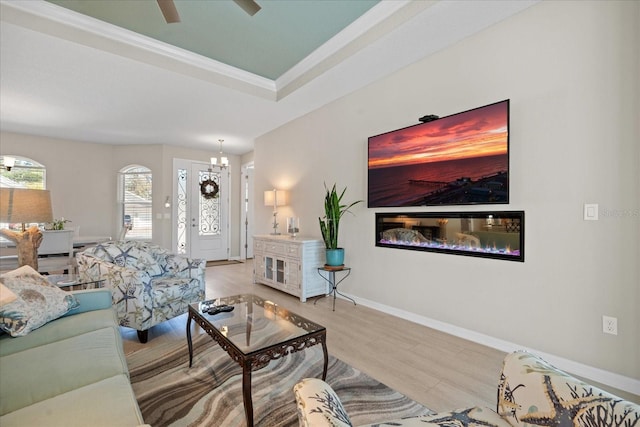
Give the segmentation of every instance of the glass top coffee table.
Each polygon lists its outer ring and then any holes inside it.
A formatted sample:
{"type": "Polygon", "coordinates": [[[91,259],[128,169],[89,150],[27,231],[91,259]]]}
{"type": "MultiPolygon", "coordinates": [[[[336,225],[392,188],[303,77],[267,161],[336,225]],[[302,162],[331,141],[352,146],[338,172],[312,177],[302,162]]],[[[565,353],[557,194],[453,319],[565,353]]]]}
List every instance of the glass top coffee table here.
{"type": "Polygon", "coordinates": [[[106,280],[104,279],[99,279],[95,280],[91,279],[82,279],[78,274],[54,274],[52,275],[47,275],[47,280],[52,284],[61,288],[68,290],[86,289],[101,288],[106,280]]]}
{"type": "Polygon", "coordinates": [[[323,374],[321,379],[325,380],[328,366],[328,355],[326,343],[326,328],[260,297],[252,294],[243,294],[209,300],[189,305],[186,329],[189,353],[189,367],[192,367],[193,350],[191,332],[191,320],[199,324],[242,369],[242,384],[245,413],[248,427],[253,427],[253,410],[251,392],[251,373],[264,367],[271,361],[318,344],[322,345],[324,356],[323,374]],[[206,311],[209,306],[222,304],[233,306],[233,311],[210,315],[206,311]]]}

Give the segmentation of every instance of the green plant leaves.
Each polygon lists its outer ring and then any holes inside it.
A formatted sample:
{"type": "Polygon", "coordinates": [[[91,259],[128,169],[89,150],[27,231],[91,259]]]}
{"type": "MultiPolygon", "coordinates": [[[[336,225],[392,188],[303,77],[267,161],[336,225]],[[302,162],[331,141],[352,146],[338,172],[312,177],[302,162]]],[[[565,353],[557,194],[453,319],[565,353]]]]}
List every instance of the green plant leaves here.
{"type": "Polygon", "coordinates": [[[339,196],[336,187],[335,183],[330,190],[325,186],[326,192],[324,201],[325,215],[323,218],[319,218],[320,229],[327,249],[336,249],[338,246],[338,233],[340,220],[345,213],[350,212],[349,209],[355,205],[362,202],[362,199],[348,204],[342,204],[342,199],[346,191],[346,186],[342,191],[339,196]]]}

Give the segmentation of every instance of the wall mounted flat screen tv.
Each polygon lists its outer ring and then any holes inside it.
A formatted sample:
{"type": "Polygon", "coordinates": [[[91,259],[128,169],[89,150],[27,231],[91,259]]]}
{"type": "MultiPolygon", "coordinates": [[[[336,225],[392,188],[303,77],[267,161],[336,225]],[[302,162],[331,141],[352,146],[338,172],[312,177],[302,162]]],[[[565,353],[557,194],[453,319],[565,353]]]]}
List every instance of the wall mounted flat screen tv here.
{"type": "Polygon", "coordinates": [[[391,207],[496,204],[509,204],[509,99],[438,119],[370,137],[368,141],[368,207],[391,207]]]}

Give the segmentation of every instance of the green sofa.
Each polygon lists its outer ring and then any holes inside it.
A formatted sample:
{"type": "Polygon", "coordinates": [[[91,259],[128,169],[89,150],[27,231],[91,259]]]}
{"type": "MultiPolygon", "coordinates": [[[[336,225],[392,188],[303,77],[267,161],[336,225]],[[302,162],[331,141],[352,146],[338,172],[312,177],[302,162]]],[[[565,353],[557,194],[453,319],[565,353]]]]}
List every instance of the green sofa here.
{"type": "MultiPolygon", "coordinates": [[[[514,352],[505,357],[497,388],[497,404],[495,408],[475,407],[417,417],[383,421],[368,426],[439,427],[640,427],[640,406],[581,381],[561,371],[535,355],[525,352],[514,352]]],[[[353,427],[352,423],[337,393],[325,382],[316,378],[305,378],[294,387],[300,427],[353,427]]]]}
{"type": "MultiPolygon", "coordinates": [[[[15,337],[5,333],[0,336],[0,427],[18,426],[138,426],[144,423],[129,380],[127,364],[124,353],[119,328],[113,308],[110,291],[106,289],[95,289],[67,293],[74,299],[74,307],[62,316],[30,331],[23,336],[15,337]]],[[[6,310],[2,315],[2,321],[7,321],[6,310]]]]}

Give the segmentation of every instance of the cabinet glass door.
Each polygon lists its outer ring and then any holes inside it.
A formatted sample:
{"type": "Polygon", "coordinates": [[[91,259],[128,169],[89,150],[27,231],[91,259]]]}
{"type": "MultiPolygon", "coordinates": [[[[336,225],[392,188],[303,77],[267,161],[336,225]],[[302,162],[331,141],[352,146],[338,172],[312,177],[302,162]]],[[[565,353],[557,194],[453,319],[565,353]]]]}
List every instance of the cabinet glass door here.
{"type": "Polygon", "coordinates": [[[285,261],[283,260],[277,259],[276,262],[277,269],[276,274],[276,281],[279,283],[283,283],[284,285],[285,279],[285,261]]]}
{"type": "Polygon", "coordinates": [[[271,257],[266,257],[264,258],[265,272],[265,278],[270,279],[268,280],[273,280],[274,275],[273,272],[273,258],[271,257]]]}

